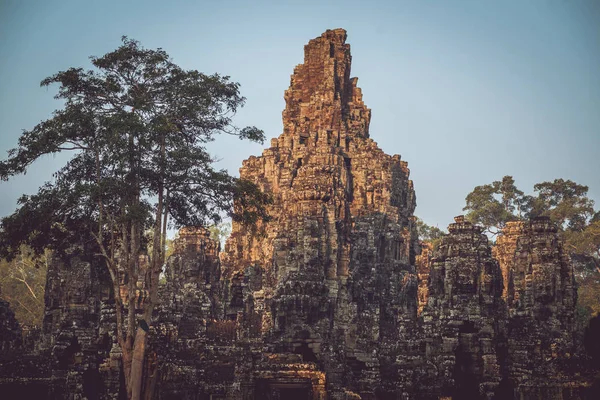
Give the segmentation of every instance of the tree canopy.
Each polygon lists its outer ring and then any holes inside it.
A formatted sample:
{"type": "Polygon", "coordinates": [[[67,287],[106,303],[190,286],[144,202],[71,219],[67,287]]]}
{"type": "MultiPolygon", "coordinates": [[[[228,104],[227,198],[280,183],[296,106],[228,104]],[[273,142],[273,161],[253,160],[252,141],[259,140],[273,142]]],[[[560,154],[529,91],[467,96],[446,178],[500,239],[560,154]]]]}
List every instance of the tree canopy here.
{"type": "Polygon", "coordinates": [[[237,128],[231,119],[246,100],[239,93],[239,84],[219,74],[207,75],[195,70],[185,70],[176,65],[163,49],[146,49],[136,41],[123,37],[121,47],[100,57],[90,57],[94,69],[70,68],[43,80],[41,86],[58,85],[58,93],[55,98],[64,101],[64,107],[56,111],[51,118],[22,133],[17,147],[9,151],[8,158],[0,163],[0,179],[4,180],[26,171],[29,166],[42,155],[70,151],[74,156],[36,194],[19,198],[17,212],[1,220],[0,245],[4,257],[14,257],[24,242],[39,254],[48,249],[61,253],[76,247],[81,251],[102,256],[111,275],[117,314],[118,340],[122,349],[128,396],[139,399],[141,362],[132,360],[132,353],[145,347],[145,330],[136,332],[136,296],[140,282],[147,293],[142,322],[150,324],[153,309],[156,304],[159,277],[165,258],[165,239],[167,226],[206,226],[220,221],[224,211],[234,220],[251,223],[267,216],[265,206],[270,200],[256,185],[233,177],[224,170],[216,170],[205,145],[221,133],[236,135],[241,139],[263,142],[264,133],[255,127],[237,128]],[[121,298],[119,282],[127,282],[127,298],[121,298]],[[123,320],[120,312],[124,306],[127,310],[127,321],[123,320]],[[142,256],[147,258],[148,263],[139,263],[142,256]]]}
{"type": "MultiPolygon", "coordinates": [[[[263,132],[254,127],[238,128],[232,124],[232,117],[245,100],[239,93],[239,85],[218,74],[206,75],[196,71],[186,71],[175,65],[164,51],[143,49],[138,42],[123,37],[123,46],[103,56],[90,58],[96,69],[86,71],[81,68],[73,68],[58,73],[42,81],[42,86],[59,83],[59,92],[55,97],[64,101],[66,107],[55,112],[52,118],[23,133],[17,148],[10,150],[8,159],[0,163],[0,178],[5,181],[13,175],[26,172],[28,166],[42,155],[74,150],[74,155],[67,165],[55,173],[53,182],[45,184],[36,195],[20,197],[18,211],[3,222],[4,244],[27,241],[38,251],[47,246],[61,248],[73,242],[72,238],[90,231],[90,223],[115,223],[125,220],[148,224],[160,192],[168,195],[168,213],[174,225],[206,225],[212,221],[220,221],[223,210],[232,211],[234,194],[245,202],[243,212],[232,214],[235,219],[254,219],[261,216],[260,203],[265,200],[252,184],[235,179],[225,171],[215,170],[212,165],[213,159],[203,146],[219,133],[237,134],[241,139],[263,141],[263,132]]],[[[18,251],[18,246],[4,246],[5,250],[18,251]]]]}
{"type": "Polygon", "coordinates": [[[437,240],[441,238],[446,235],[446,232],[436,227],[426,224],[422,219],[417,217],[416,220],[417,233],[420,240],[430,242],[437,240]]]}
{"type": "Polygon", "coordinates": [[[483,185],[475,187],[473,191],[466,196],[466,206],[462,209],[468,212],[465,217],[471,222],[481,225],[489,232],[495,235],[505,226],[506,222],[514,220],[523,217],[528,213],[530,205],[530,198],[517,188],[514,183],[514,179],[510,176],[504,176],[501,181],[495,181],[490,184],[483,185]]]}
{"type": "Polygon", "coordinates": [[[508,221],[523,219],[539,216],[547,216],[564,231],[583,231],[594,218],[594,202],[587,197],[588,187],[569,180],[557,179],[551,182],[543,182],[534,185],[534,194],[527,195],[516,187],[512,176],[506,176],[499,181],[475,187],[473,191],[466,196],[466,204],[463,210],[467,212],[466,217],[469,221],[481,225],[490,233],[495,235],[503,228],[508,221]]]}

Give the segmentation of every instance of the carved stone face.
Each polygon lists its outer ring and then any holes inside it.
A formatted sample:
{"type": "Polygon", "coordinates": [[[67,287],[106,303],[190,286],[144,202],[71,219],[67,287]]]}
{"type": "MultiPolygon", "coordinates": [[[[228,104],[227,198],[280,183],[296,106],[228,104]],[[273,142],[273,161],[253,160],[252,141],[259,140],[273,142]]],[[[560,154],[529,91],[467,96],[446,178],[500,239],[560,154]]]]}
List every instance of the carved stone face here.
{"type": "Polygon", "coordinates": [[[456,294],[475,294],[477,291],[477,280],[479,273],[479,267],[478,263],[468,263],[460,262],[455,265],[455,282],[456,294]]]}
{"type": "Polygon", "coordinates": [[[555,266],[551,264],[542,264],[534,266],[532,275],[534,292],[534,301],[543,304],[548,304],[554,301],[555,297],[555,278],[554,274],[555,270],[555,266]]]}

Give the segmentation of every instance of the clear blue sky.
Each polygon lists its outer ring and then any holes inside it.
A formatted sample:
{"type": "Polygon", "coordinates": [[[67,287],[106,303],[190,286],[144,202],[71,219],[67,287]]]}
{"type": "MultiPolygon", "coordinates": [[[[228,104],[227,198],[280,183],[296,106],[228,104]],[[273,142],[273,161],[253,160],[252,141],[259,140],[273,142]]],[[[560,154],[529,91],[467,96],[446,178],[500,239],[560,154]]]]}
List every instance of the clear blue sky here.
{"type": "MultiPolygon", "coordinates": [[[[182,67],[231,75],[249,101],[238,117],[238,125],[255,125],[265,130],[268,138],[279,136],[282,130],[283,91],[288,87],[293,67],[303,61],[303,45],[329,28],[346,28],[353,55],[352,75],[359,77],[366,104],[372,109],[371,137],[389,154],[399,153],[409,163],[417,195],[417,215],[430,224],[445,227],[463,208],[465,195],[475,187],[512,174],[521,190],[530,191],[534,183],[557,178],[570,179],[590,187],[590,194],[600,208],[600,1],[555,0],[521,1],[269,1],[51,1],[0,0],[0,155],[4,159],[7,149],[14,147],[22,129],[28,129],[49,116],[60,104],[52,99],[56,88],[39,88],[39,82],[47,76],[72,66],[89,66],[88,56],[103,54],[119,46],[122,34],[138,40],[146,47],[163,47],[182,67]]],[[[33,193],[65,160],[65,156],[47,157],[33,165],[28,174],[0,184],[0,217],[12,212],[21,193],[33,193]]],[[[236,174],[243,158],[261,153],[262,147],[222,137],[211,148],[222,159],[221,166],[236,174]]]]}

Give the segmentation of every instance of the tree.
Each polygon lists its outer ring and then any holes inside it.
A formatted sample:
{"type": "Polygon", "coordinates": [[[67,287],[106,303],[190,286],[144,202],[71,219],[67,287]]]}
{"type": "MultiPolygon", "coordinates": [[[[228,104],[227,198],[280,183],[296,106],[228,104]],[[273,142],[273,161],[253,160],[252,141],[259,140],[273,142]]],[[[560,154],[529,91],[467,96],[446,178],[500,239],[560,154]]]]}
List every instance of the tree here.
{"type": "Polygon", "coordinates": [[[416,220],[416,224],[419,240],[427,242],[431,242],[435,248],[440,239],[447,235],[447,233],[440,229],[436,227],[428,225],[421,219],[417,217],[416,220]]]}
{"type": "Polygon", "coordinates": [[[72,68],[58,73],[42,81],[42,85],[59,84],[57,99],[64,100],[64,108],[55,111],[54,116],[21,135],[17,148],[10,150],[8,159],[0,163],[0,178],[6,180],[14,175],[26,172],[28,166],[42,155],[73,150],[72,159],[54,175],[54,181],[41,187],[36,195],[20,197],[18,211],[2,220],[0,239],[5,256],[14,256],[21,243],[26,243],[36,252],[49,248],[61,254],[78,242],[82,252],[95,252],[104,260],[112,281],[117,323],[117,339],[123,354],[122,363],[128,397],[137,400],[152,384],[143,385],[143,362],[146,350],[146,336],[156,306],[159,278],[165,259],[166,226],[207,226],[210,220],[218,224],[225,209],[234,220],[251,223],[267,216],[264,205],[270,201],[254,184],[231,177],[226,171],[213,169],[213,160],[204,146],[219,133],[233,134],[245,139],[263,142],[263,132],[254,127],[238,129],[231,119],[246,100],[239,93],[239,85],[218,74],[206,75],[194,70],[186,71],[175,65],[162,49],[145,49],[136,41],[123,37],[122,46],[104,56],[90,58],[95,69],[72,68]],[[121,297],[120,282],[126,282],[125,298],[121,297]],[[144,301],[136,310],[136,301],[142,293],[144,301]],[[140,263],[141,255],[148,261],[140,263]]]}
{"type": "Polygon", "coordinates": [[[569,252],[578,255],[578,260],[586,259],[580,264],[591,266],[586,269],[597,269],[600,273],[600,213],[594,212],[594,202],[587,197],[588,187],[569,180],[556,179],[552,182],[544,182],[534,185],[534,190],[538,195],[531,198],[531,210],[528,217],[547,216],[556,224],[562,232],[569,252]]]}
{"type": "Polygon", "coordinates": [[[501,181],[495,181],[491,184],[478,186],[470,193],[466,196],[466,206],[462,209],[467,212],[466,217],[468,221],[483,226],[485,230],[493,235],[498,234],[504,227],[506,222],[518,219],[527,214],[529,205],[531,201],[529,196],[527,196],[515,186],[514,179],[510,176],[504,176],[501,181]]]}
{"type": "Polygon", "coordinates": [[[588,187],[569,180],[556,179],[552,182],[545,182],[539,183],[534,186],[534,191],[538,193],[537,197],[532,198],[531,216],[544,215],[549,217],[565,231],[583,231],[594,214],[594,202],[587,197],[588,187]]]}
{"type": "Polygon", "coordinates": [[[0,260],[0,291],[4,299],[10,303],[11,307],[15,311],[15,316],[21,325],[30,327],[41,326],[44,312],[44,295],[46,279],[47,263],[49,256],[47,251],[39,257],[35,257],[31,250],[23,245],[17,255],[10,261],[4,260],[0,260]]]}
{"type": "Polygon", "coordinates": [[[597,212],[588,225],[583,229],[579,231],[566,231],[566,243],[570,252],[575,265],[575,269],[578,286],[578,302],[581,308],[586,321],[592,316],[600,314],[600,212],[597,212]]]}
{"type": "Polygon", "coordinates": [[[228,222],[221,222],[221,223],[209,226],[208,229],[210,233],[210,237],[217,242],[223,247],[225,241],[231,232],[231,223],[227,221],[228,222]]]}

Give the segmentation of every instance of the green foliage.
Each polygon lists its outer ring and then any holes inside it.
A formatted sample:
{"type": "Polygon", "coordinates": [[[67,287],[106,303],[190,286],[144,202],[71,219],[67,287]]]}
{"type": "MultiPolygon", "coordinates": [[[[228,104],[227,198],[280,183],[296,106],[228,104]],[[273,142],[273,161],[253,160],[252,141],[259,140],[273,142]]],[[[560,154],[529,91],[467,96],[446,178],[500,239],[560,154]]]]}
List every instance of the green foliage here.
{"type": "MultiPolygon", "coordinates": [[[[174,250],[174,240],[160,234],[160,241],[164,244],[165,258],[165,262],[173,254],[174,250]]],[[[145,232],[144,239],[144,244],[145,242],[148,253],[152,254],[153,250],[153,239],[155,234],[153,229],[150,229],[145,232]]]]}
{"type": "Polygon", "coordinates": [[[533,198],[531,216],[544,215],[549,217],[565,231],[581,231],[585,229],[588,223],[594,215],[594,202],[587,197],[588,187],[581,185],[569,180],[557,179],[552,182],[545,182],[539,183],[534,186],[534,190],[538,193],[537,197],[533,198]]]}
{"type": "Polygon", "coordinates": [[[419,240],[426,241],[430,241],[441,238],[447,234],[447,233],[440,229],[436,227],[427,224],[421,219],[417,217],[416,220],[416,224],[419,240]]]}
{"type": "Polygon", "coordinates": [[[436,248],[442,238],[448,234],[437,227],[431,226],[427,224],[421,219],[417,217],[416,220],[416,226],[419,240],[432,243],[433,247],[436,248]]]}
{"type": "Polygon", "coordinates": [[[209,226],[208,229],[209,230],[211,239],[215,240],[223,246],[225,241],[231,232],[231,222],[221,222],[221,223],[209,226]]]}
{"type": "Polygon", "coordinates": [[[4,300],[8,301],[15,314],[16,317],[20,324],[26,326],[41,326],[44,312],[44,299],[45,285],[47,270],[47,262],[49,258],[48,252],[44,253],[41,257],[35,257],[31,250],[23,246],[11,261],[4,260],[0,260],[0,294],[4,300]]]}
{"type": "Polygon", "coordinates": [[[239,94],[239,84],[217,74],[207,75],[194,70],[185,70],[174,64],[163,49],[145,49],[137,42],[124,37],[121,47],[103,56],[90,58],[95,69],[70,68],[43,80],[42,87],[58,83],[58,93],[55,97],[64,102],[64,108],[56,111],[53,117],[22,133],[17,147],[9,151],[8,159],[0,162],[0,179],[4,180],[26,171],[29,166],[42,155],[73,150],[73,156],[67,164],[55,173],[53,182],[45,184],[35,195],[22,197],[15,214],[2,219],[0,230],[0,249],[8,260],[15,258],[22,243],[27,243],[38,255],[47,248],[60,253],[77,249],[88,254],[99,254],[105,261],[112,280],[117,327],[117,338],[125,359],[134,359],[124,370],[127,396],[139,398],[144,365],[141,357],[133,358],[134,349],[142,355],[146,348],[144,335],[138,337],[135,332],[139,316],[136,312],[137,281],[143,281],[147,294],[141,319],[151,324],[153,309],[158,300],[158,287],[167,251],[166,234],[167,226],[203,226],[220,222],[225,212],[236,221],[250,224],[267,217],[265,206],[271,199],[255,185],[229,175],[227,171],[214,169],[214,160],[204,147],[219,134],[230,134],[246,140],[264,141],[263,132],[255,127],[237,128],[231,119],[246,100],[239,94]],[[120,274],[126,275],[127,295],[121,297],[120,274]],[[147,262],[139,263],[142,255],[147,262]]]}
{"type": "Polygon", "coordinates": [[[186,71],[174,64],[162,49],[152,50],[141,47],[138,42],[124,37],[122,47],[103,56],[90,58],[95,69],[72,68],[58,73],[42,81],[42,86],[59,84],[57,99],[64,100],[64,108],[55,112],[54,116],[22,134],[17,148],[10,150],[8,159],[0,163],[0,178],[5,181],[14,175],[26,172],[29,165],[42,155],[74,150],[74,157],[54,175],[54,181],[46,184],[34,195],[21,197],[17,212],[3,220],[0,238],[4,255],[15,255],[21,243],[29,243],[38,253],[49,247],[60,251],[77,242],[92,243],[100,231],[104,242],[110,241],[116,228],[139,223],[139,233],[156,226],[157,196],[163,196],[162,212],[169,214],[173,226],[193,225],[198,226],[220,221],[225,210],[236,220],[252,223],[267,216],[263,205],[270,199],[254,185],[233,177],[223,170],[214,170],[212,158],[204,145],[220,133],[233,134],[245,139],[263,142],[263,132],[254,127],[238,128],[232,123],[232,116],[246,101],[239,93],[239,84],[230,81],[228,76],[206,75],[194,70],[186,71]],[[242,205],[233,210],[233,199],[238,198],[242,205]]]}
{"type": "Polygon", "coordinates": [[[478,186],[470,193],[466,196],[466,206],[462,209],[467,212],[466,219],[471,222],[483,226],[487,232],[496,235],[505,225],[509,221],[515,220],[527,213],[530,198],[517,188],[514,183],[514,179],[510,176],[506,176],[500,181],[495,181],[491,184],[478,186]]]}
{"type": "Polygon", "coordinates": [[[594,215],[593,201],[587,197],[588,187],[581,185],[569,180],[557,179],[552,182],[544,182],[534,185],[534,195],[526,195],[514,185],[514,179],[510,176],[506,176],[500,181],[495,181],[491,184],[477,186],[466,198],[466,204],[463,210],[467,212],[466,217],[469,221],[481,225],[490,233],[497,234],[505,225],[509,221],[538,216],[547,216],[565,231],[583,231],[594,215]]]}

